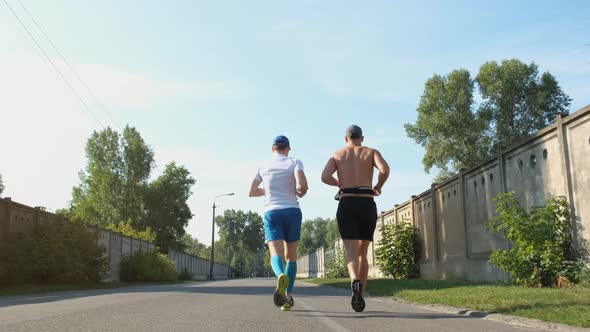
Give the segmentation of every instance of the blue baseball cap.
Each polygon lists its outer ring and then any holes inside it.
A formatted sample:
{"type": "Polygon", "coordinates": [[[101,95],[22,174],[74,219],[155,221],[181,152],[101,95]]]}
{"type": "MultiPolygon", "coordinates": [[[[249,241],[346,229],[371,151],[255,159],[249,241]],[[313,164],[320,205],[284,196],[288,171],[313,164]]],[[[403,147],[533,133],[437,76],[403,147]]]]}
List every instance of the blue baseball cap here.
{"type": "Polygon", "coordinates": [[[289,139],[286,136],[282,135],[278,135],[280,136],[276,136],[273,140],[273,146],[282,147],[289,147],[290,145],[289,139]]]}

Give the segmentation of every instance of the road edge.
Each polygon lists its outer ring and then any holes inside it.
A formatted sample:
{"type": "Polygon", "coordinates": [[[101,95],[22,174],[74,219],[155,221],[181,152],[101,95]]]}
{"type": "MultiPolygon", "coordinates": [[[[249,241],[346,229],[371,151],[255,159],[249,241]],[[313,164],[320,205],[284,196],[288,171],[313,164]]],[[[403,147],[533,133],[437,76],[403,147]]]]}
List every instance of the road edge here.
{"type": "MultiPolygon", "coordinates": [[[[530,328],[549,331],[562,332],[589,332],[590,328],[576,327],[564,324],[539,320],[518,316],[509,315],[463,308],[454,307],[435,304],[422,304],[394,297],[382,297],[373,296],[368,292],[366,298],[376,301],[383,302],[393,301],[414,306],[418,308],[430,310],[444,313],[477,318],[500,322],[514,326],[530,328]]],[[[346,289],[321,284],[317,284],[300,280],[302,282],[320,287],[328,287],[332,289],[339,289],[344,290],[346,289]]]]}
{"type": "Polygon", "coordinates": [[[378,298],[370,295],[371,299],[384,302],[389,301],[394,301],[415,306],[419,308],[432,310],[440,312],[484,319],[494,321],[503,322],[510,325],[524,327],[533,328],[543,330],[561,332],[575,332],[590,331],[589,328],[576,327],[560,323],[551,322],[523,317],[470,309],[447,306],[435,304],[422,304],[406,300],[393,297],[389,298],[378,298]]]}

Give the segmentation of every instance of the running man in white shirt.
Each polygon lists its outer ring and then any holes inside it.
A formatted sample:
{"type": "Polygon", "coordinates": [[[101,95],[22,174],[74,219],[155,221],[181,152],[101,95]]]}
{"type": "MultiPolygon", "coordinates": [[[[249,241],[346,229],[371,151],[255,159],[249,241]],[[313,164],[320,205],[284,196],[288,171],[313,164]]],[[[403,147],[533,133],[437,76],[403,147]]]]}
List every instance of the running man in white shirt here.
{"type": "Polygon", "coordinates": [[[290,143],[287,137],[281,135],[274,138],[272,148],[273,158],[265,162],[256,175],[252,182],[249,195],[251,197],[265,196],[265,204],[263,220],[266,240],[270,250],[272,267],[275,274],[278,278],[277,287],[273,296],[274,304],[284,311],[290,310],[294,304],[292,293],[297,270],[297,247],[300,236],[302,214],[299,206],[298,199],[304,196],[308,190],[308,186],[304,171],[302,161],[288,157],[290,150],[290,143]],[[264,188],[260,188],[260,184],[264,182],[264,188]],[[286,267],[282,264],[286,257],[286,267]]]}

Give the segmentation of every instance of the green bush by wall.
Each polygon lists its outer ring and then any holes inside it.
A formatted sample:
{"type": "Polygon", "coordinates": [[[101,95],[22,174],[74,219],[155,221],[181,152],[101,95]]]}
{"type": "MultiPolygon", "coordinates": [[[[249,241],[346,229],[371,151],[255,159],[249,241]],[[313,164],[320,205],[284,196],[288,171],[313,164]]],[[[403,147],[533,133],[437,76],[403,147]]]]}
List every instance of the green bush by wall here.
{"type": "Polygon", "coordinates": [[[39,283],[93,281],[102,281],[108,270],[107,260],[104,256],[104,249],[98,245],[97,239],[98,235],[86,226],[82,224],[65,220],[60,220],[41,225],[36,232],[29,234],[12,236],[0,242],[0,284],[4,285],[34,283],[39,283]]]}
{"type": "Polygon", "coordinates": [[[175,281],[177,278],[177,274],[175,264],[165,255],[160,253],[156,250],[151,251],[138,251],[133,255],[124,257],[121,262],[120,277],[121,281],[175,281]]]}
{"type": "Polygon", "coordinates": [[[419,250],[418,229],[408,222],[403,221],[399,223],[385,225],[381,228],[382,238],[378,244],[378,248],[376,251],[376,260],[383,274],[388,277],[399,279],[415,278],[419,276],[419,271],[418,258],[419,250]]]}
{"type": "Polygon", "coordinates": [[[344,253],[343,251],[336,248],[333,256],[327,259],[325,263],[325,278],[348,278],[349,275],[345,260],[344,253]]]}
{"type": "Polygon", "coordinates": [[[489,228],[495,232],[502,232],[509,241],[513,244],[512,248],[505,250],[494,250],[490,258],[492,264],[511,274],[513,279],[516,283],[528,286],[541,287],[566,286],[571,283],[584,282],[588,272],[581,259],[583,253],[574,248],[572,236],[572,222],[569,205],[565,197],[561,196],[548,199],[545,206],[535,207],[529,212],[522,208],[512,193],[504,193],[497,196],[494,200],[496,204],[496,216],[488,222],[489,228]]]}

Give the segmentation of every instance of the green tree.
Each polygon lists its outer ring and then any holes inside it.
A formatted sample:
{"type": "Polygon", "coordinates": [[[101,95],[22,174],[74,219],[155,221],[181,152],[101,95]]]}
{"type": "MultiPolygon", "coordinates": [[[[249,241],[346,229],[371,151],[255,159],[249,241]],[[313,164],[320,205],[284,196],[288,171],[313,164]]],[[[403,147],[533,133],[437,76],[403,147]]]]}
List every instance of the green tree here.
{"type": "Polygon", "coordinates": [[[334,249],[335,241],[340,238],[339,228],[338,227],[337,220],[334,218],[330,218],[327,226],[326,239],[326,245],[325,243],[326,250],[330,250],[334,249]]]}
{"type": "MultiPolygon", "coordinates": [[[[228,257],[229,257],[229,253],[230,251],[229,246],[225,238],[218,239],[220,240],[215,241],[215,246],[214,261],[219,263],[231,265],[230,263],[231,263],[228,257]]],[[[208,257],[205,258],[210,259],[211,251],[211,247],[208,247],[206,252],[207,256],[208,257]]]]}
{"type": "Polygon", "coordinates": [[[156,238],[156,234],[152,231],[150,227],[148,227],[144,230],[139,230],[133,227],[130,220],[126,222],[121,222],[117,224],[113,223],[108,224],[105,228],[122,234],[123,235],[153,243],[156,238]]]}
{"type": "Polygon", "coordinates": [[[488,62],[481,66],[476,79],[479,86],[479,90],[484,101],[481,108],[481,112],[491,119],[491,125],[494,129],[492,138],[495,151],[506,148],[552,123],[558,114],[567,114],[572,99],[564,93],[559,86],[554,76],[547,72],[540,75],[536,63],[527,64],[515,59],[502,61],[501,65],[494,61],[488,62]]]}
{"type": "Polygon", "coordinates": [[[322,247],[326,247],[328,251],[333,248],[334,242],[338,235],[337,223],[335,219],[326,219],[319,217],[312,220],[307,220],[302,224],[301,233],[298,249],[298,255],[303,256],[313,252],[322,247]]]}
{"type": "Polygon", "coordinates": [[[181,239],[185,232],[185,228],[193,215],[187,203],[188,200],[192,194],[191,187],[195,184],[196,180],[191,176],[189,171],[183,166],[178,166],[173,162],[167,165],[162,175],[149,184],[145,201],[145,205],[146,211],[143,220],[143,227],[150,227],[156,234],[156,245],[165,253],[168,249],[183,250],[183,245],[181,239]]]}
{"type": "Polygon", "coordinates": [[[245,212],[241,210],[225,210],[223,216],[217,216],[215,220],[219,230],[220,240],[223,244],[223,247],[218,247],[216,241],[215,253],[222,252],[227,255],[227,262],[239,269],[249,266],[246,261],[254,259],[253,255],[263,252],[265,246],[264,237],[263,225],[261,216],[251,211],[245,212]],[[233,265],[238,263],[240,266],[233,265]]]}
{"type": "Polygon", "coordinates": [[[435,75],[426,82],[424,92],[417,110],[418,118],[415,124],[406,124],[405,128],[408,136],[424,147],[427,151],[422,159],[425,171],[429,172],[433,166],[445,173],[473,165],[489,156],[489,143],[485,133],[489,121],[473,110],[473,96],[474,82],[467,70],[453,70],[448,76],[435,75]]]}
{"type": "Polygon", "coordinates": [[[80,172],[80,184],[73,188],[73,194],[71,207],[72,217],[94,225],[104,226],[113,223],[130,220],[134,226],[140,225],[143,212],[143,200],[150,172],[154,165],[154,159],[153,152],[134,128],[126,126],[122,135],[109,128],[92,134],[86,145],[87,166],[85,171],[80,172]]]}
{"type": "MultiPolygon", "coordinates": [[[[272,275],[272,269],[268,263],[268,267],[265,260],[266,256],[266,251],[254,252],[240,248],[235,254],[232,260],[231,266],[236,269],[239,273],[239,275],[248,277],[253,276],[261,276],[272,275]]],[[[270,262],[270,258],[268,258],[268,262],[270,262]]]]}
{"type": "Polygon", "coordinates": [[[181,238],[180,242],[181,242],[185,253],[198,257],[209,259],[210,257],[210,249],[204,244],[199,242],[198,239],[194,238],[189,234],[185,233],[181,238]]]}
{"type": "Polygon", "coordinates": [[[417,111],[419,115],[415,124],[405,124],[406,134],[427,150],[422,160],[426,172],[430,172],[434,166],[441,171],[437,179],[441,181],[451,176],[462,168],[470,168],[491,157],[499,150],[507,147],[525,138],[554,121],[556,115],[560,113],[566,114],[571,100],[561,89],[553,76],[546,72],[539,76],[537,65],[533,63],[528,65],[516,59],[504,61],[500,64],[492,61],[481,66],[476,79],[472,79],[468,71],[463,69],[455,70],[445,76],[435,75],[427,81],[417,111]],[[482,100],[480,104],[475,103],[473,95],[477,84],[482,100]]]}
{"type": "Polygon", "coordinates": [[[122,158],[123,182],[121,202],[122,220],[130,220],[135,223],[139,224],[144,214],[143,202],[144,202],[145,191],[151,171],[155,165],[154,158],[154,153],[151,148],[147,145],[137,130],[128,126],[123,131],[121,146],[122,150],[122,158]]]}
{"type": "Polygon", "coordinates": [[[0,173],[0,194],[1,196],[3,192],[5,188],[5,187],[2,180],[2,176],[0,173]]]}

